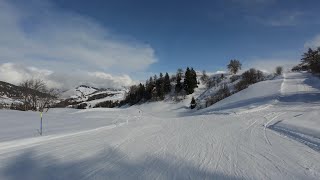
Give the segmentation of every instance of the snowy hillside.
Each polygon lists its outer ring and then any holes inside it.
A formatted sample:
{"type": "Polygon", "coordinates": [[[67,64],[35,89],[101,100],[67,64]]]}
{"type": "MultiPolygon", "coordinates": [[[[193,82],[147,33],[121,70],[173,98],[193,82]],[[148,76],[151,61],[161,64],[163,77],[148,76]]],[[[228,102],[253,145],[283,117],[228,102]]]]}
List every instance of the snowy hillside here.
{"type": "Polygon", "coordinates": [[[0,179],[133,179],[289,179],[319,179],[320,175],[320,122],[319,118],[320,112],[320,79],[306,73],[287,73],[282,78],[260,82],[209,107],[198,111],[193,111],[185,107],[187,102],[176,103],[163,101],[144,104],[127,108],[102,109],[98,108],[82,110],[68,109],[52,109],[44,115],[44,136],[40,137],[37,133],[39,125],[39,114],[35,112],[27,112],[0,110],[0,179]]]}
{"type": "Polygon", "coordinates": [[[203,110],[200,110],[200,113],[206,112],[217,111],[230,110],[234,109],[238,111],[241,109],[252,109],[258,107],[263,107],[269,105],[271,102],[271,104],[276,101],[278,97],[280,92],[279,89],[280,88],[283,81],[282,79],[276,79],[274,80],[268,80],[257,83],[250,86],[248,88],[241,91],[231,96],[226,98],[207,108],[203,110]]]}
{"type": "MultiPolygon", "coordinates": [[[[243,90],[239,92],[236,91],[235,86],[242,79],[241,75],[232,75],[228,73],[223,72],[215,73],[206,73],[210,74],[209,81],[205,83],[201,81],[202,73],[197,70],[197,81],[199,82],[198,86],[192,94],[186,96],[178,101],[174,100],[175,95],[170,93],[164,101],[156,102],[151,102],[145,103],[140,105],[140,108],[144,108],[145,111],[152,111],[154,114],[159,112],[160,115],[164,111],[169,112],[164,115],[172,117],[194,113],[195,114],[202,114],[206,112],[210,112],[214,110],[221,110],[227,107],[221,107],[227,104],[229,109],[234,108],[238,108],[239,111],[241,105],[243,109],[253,108],[260,104],[261,105],[266,103],[270,101],[274,101],[276,95],[267,100],[261,101],[254,101],[254,97],[262,95],[264,96],[271,95],[267,93],[273,93],[278,90],[282,81],[282,76],[276,77],[272,74],[264,73],[264,78],[262,82],[255,84],[250,85],[248,88],[243,90]],[[215,96],[218,92],[223,86],[227,86],[229,89],[231,94],[235,93],[232,97],[228,97],[217,102],[212,105],[210,105],[206,108],[206,103],[211,97],[215,96]],[[190,104],[192,97],[196,98],[197,104],[197,108],[193,110],[190,110],[190,104]],[[265,89],[265,85],[270,84],[268,92],[265,89]],[[213,85],[211,84],[208,88],[208,83],[213,83],[213,85]],[[236,103],[240,103],[237,107],[236,103]],[[235,80],[231,79],[235,78],[235,80]],[[247,101],[240,101],[245,100],[247,101]]],[[[172,87],[176,86],[173,82],[172,87]]]]}
{"type": "Polygon", "coordinates": [[[8,107],[12,104],[19,104],[21,103],[21,99],[22,89],[18,86],[16,86],[12,84],[6,82],[0,81],[0,106],[8,107]]]}
{"type": "Polygon", "coordinates": [[[119,101],[123,99],[125,94],[127,90],[125,88],[119,89],[103,89],[82,85],[73,89],[63,92],[60,97],[63,99],[67,100],[70,104],[76,104],[85,103],[87,104],[87,108],[93,107],[98,103],[104,102],[107,101],[119,101]]]}
{"type": "Polygon", "coordinates": [[[99,91],[99,89],[97,88],[87,86],[83,85],[82,85],[80,86],[79,86],[73,89],[71,89],[62,93],[61,96],[63,98],[84,98],[89,95],[95,92],[99,91]]]}
{"type": "Polygon", "coordinates": [[[6,106],[10,106],[12,104],[20,104],[23,102],[19,99],[15,99],[4,96],[0,96],[0,107],[1,105],[6,106]]]}

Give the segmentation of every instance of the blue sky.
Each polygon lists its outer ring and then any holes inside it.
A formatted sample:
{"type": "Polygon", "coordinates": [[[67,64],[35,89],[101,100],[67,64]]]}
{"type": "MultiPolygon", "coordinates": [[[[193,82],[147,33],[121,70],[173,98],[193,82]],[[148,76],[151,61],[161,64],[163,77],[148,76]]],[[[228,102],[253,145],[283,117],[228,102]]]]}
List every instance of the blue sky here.
{"type": "Polygon", "coordinates": [[[236,0],[195,1],[175,0],[160,1],[150,0],[98,0],[94,1],[76,0],[67,1],[63,0],[55,0],[59,6],[94,18],[117,33],[126,34],[149,44],[154,48],[159,61],[151,66],[150,71],[173,71],[179,67],[189,65],[198,69],[217,70],[224,67],[229,59],[236,58],[248,62],[257,58],[284,58],[297,60],[304,46],[305,41],[319,33],[320,26],[319,15],[320,1],[314,0],[236,0]]]}
{"type": "MultiPolygon", "coordinates": [[[[7,27],[0,31],[0,75],[3,68],[2,74],[13,71],[22,77],[20,72],[23,66],[31,66],[22,72],[24,73],[49,74],[53,84],[63,79],[56,74],[68,74],[71,68],[73,72],[80,74],[84,71],[94,77],[110,81],[107,85],[120,84],[124,81],[128,84],[159,72],[175,72],[177,68],[191,66],[199,70],[215,71],[224,70],[229,60],[236,58],[243,62],[244,67],[254,67],[261,68],[272,67],[278,64],[297,63],[302,52],[309,46],[314,47],[320,45],[320,10],[320,1],[314,0],[222,0],[208,1],[164,0],[160,1],[150,0],[47,0],[43,1],[35,0],[28,2],[20,0],[0,0],[0,26],[7,27]]],[[[17,78],[15,83],[21,79],[17,78]]]]}

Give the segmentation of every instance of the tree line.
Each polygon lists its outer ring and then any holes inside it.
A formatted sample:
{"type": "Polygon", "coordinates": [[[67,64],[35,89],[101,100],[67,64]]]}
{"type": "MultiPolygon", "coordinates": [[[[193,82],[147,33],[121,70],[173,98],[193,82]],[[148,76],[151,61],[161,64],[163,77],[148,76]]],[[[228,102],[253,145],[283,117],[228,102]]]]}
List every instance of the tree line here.
{"type": "MultiPolygon", "coordinates": [[[[128,92],[123,101],[116,104],[120,106],[127,104],[132,105],[145,102],[152,101],[159,101],[165,99],[166,95],[170,94],[171,97],[179,97],[184,98],[184,96],[194,93],[195,88],[197,88],[199,83],[197,79],[197,75],[196,71],[192,68],[187,67],[185,71],[181,69],[177,70],[176,74],[171,76],[171,78],[167,72],[163,77],[163,73],[160,73],[159,76],[155,75],[151,77],[147,80],[145,84],[141,83],[138,85],[134,85],[130,87],[128,92]]],[[[229,96],[246,88],[250,85],[264,80],[265,76],[262,71],[252,68],[244,72],[240,75],[236,75],[241,69],[242,65],[240,61],[235,59],[231,59],[227,67],[231,76],[229,82],[234,83],[232,92],[229,89],[229,85],[223,82],[226,77],[224,73],[219,76],[215,76],[211,77],[207,75],[205,71],[202,72],[202,76],[200,77],[200,81],[207,86],[207,89],[214,87],[218,87],[219,88],[216,93],[210,96],[206,101],[206,107],[207,107],[229,96]]],[[[197,101],[193,96],[190,105],[191,110],[197,106],[197,101]]],[[[280,75],[283,71],[282,67],[277,67],[274,74],[280,75]]],[[[109,106],[115,106],[109,102],[108,103],[109,106]]]]}
{"type": "Polygon", "coordinates": [[[134,85],[130,87],[128,92],[124,100],[120,102],[120,106],[126,104],[132,105],[149,101],[155,101],[164,100],[166,95],[170,94],[178,96],[179,95],[183,96],[184,95],[192,94],[197,86],[198,87],[197,75],[194,69],[187,67],[185,71],[178,69],[175,75],[170,76],[167,72],[163,76],[163,73],[160,73],[159,76],[155,75],[151,77],[147,80],[145,84],[140,83],[139,85],[134,85]]]}
{"type": "Polygon", "coordinates": [[[292,71],[309,71],[313,73],[320,73],[320,47],[314,49],[310,48],[306,51],[308,52],[303,53],[300,64],[292,68],[292,71]]]}

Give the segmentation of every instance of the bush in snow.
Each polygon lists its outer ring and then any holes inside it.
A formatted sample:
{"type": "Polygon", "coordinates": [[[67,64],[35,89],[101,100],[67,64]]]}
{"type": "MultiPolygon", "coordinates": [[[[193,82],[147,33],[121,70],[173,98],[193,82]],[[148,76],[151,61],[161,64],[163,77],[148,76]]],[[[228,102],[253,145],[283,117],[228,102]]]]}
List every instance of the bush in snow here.
{"type": "Polygon", "coordinates": [[[230,82],[232,83],[236,81],[242,77],[238,75],[234,75],[230,77],[230,82]]]}
{"type": "Polygon", "coordinates": [[[282,75],[283,71],[283,67],[280,66],[276,67],[276,68],[275,72],[276,70],[276,75],[282,75]]]}
{"type": "Polygon", "coordinates": [[[222,80],[226,77],[222,74],[219,76],[215,76],[211,78],[207,81],[207,88],[211,88],[217,86],[220,82],[221,84],[222,80]]]}
{"type": "Polygon", "coordinates": [[[236,84],[235,85],[235,89],[237,92],[247,88],[249,85],[246,81],[240,81],[236,84]]]}
{"type": "Polygon", "coordinates": [[[111,96],[114,96],[116,94],[102,93],[100,94],[96,94],[89,97],[88,98],[87,102],[88,101],[92,101],[98,99],[100,99],[111,96]]]}
{"type": "Polygon", "coordinates": [[[108,101],[106,101],[98,103],[93,107],[96,108],[113,108],[119,106],[119,101],[116,101],[114,102],[110,100],[108,101]]]}
{"type": "Polygon", "coordinates": [[[203,84],[207,84],[208,80],[209,80],[209,76],[207,75],[205,70],[203,70],[202,75],[200,79],[203,84]]]}
{"type": "Polygon", "coordinates": [[[223,99],[230,96],[231,94],[231,93],[227,85],[225,84],[223,84],[220,88],[213,96],[209,97],[206,101],[206,107],[210,106],[223,99]]]}
{"type": "Polygon", "coordinates": [[[8,107],[4,104],[0,104],[0,109],[4,109],[8,107]]]}
{"type": "Polygon", "coordinates": [[[265,78],[263,72],[260,71],[253,68],[250,69],[242,74],[241,77],[242,78],[235,86],[235,88],[237,92],[242,90],[246,88],[250,85],[264,80],[265,78]]]}
{"type": "Polygon", "coordinates": [[[83,103],[76,105],[76,107],[74,108],[79,109],[86,109],[87,105],[87,103],[83,103]]]}
{"type": "Polygon", "coordinates": [[[25,108],[23,104],[16,104],[12,103],[10,107],[11,110],[14,110],[25,111],[25,108]]]}

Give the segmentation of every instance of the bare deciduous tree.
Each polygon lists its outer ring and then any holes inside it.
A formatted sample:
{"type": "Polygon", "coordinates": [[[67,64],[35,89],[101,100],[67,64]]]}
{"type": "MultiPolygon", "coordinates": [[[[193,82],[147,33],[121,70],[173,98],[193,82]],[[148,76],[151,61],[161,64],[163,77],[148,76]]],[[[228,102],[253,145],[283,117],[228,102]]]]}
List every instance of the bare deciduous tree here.
{"type": "Polygon", "coordinates": [[[207,75],[205,70],[203,70],[202,75],[200,79],[201,80],[203,84],[207,84],[208,80],[209,80],[209,76],[207,75]]]}
{"type": "Polygon", "coordinates": [[[50,106],[54,103],[55,100],[58,95],[58,91],[53,89],[48,89],[44,81],[39,79],[31,79],[23,82],[19,85],[22,87],[22,94],[24,102],[24,110],[31,110],[35,111],[38,110],[42,112],[46,109],[48,110],[50,106]]]}

